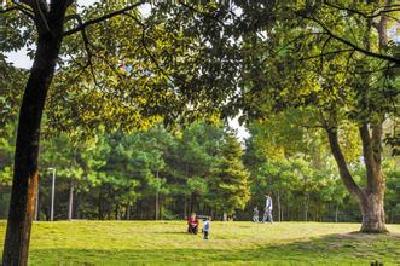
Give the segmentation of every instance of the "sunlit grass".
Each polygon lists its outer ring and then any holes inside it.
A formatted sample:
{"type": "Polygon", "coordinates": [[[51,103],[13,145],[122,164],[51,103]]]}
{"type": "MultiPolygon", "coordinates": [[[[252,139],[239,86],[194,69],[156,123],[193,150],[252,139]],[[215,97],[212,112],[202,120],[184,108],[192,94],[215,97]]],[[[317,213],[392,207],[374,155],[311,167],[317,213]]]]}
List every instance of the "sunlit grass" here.
{"type": "MultiPolygon", "coordinates": [[[[287,222],[270,224],[256,224],[249,222],[212,222],[211,235],[210,240],[203,240],[200,234],[196,236],[190,235],[185,232],[186,226],[184,221],[168,221],[164,222],[142,221],[125,222],[121,221],[76,221],[64,222],[38,222],[33,224],[30,254],[30,265],[37,265],[183,265],[219,265],[223,264],[256,265],[368,265],[373,260],[378,260],[387,265],[400,265],[400,225],[389,225],[390,235],[368,235],[350,233],[359,230],[359,224],[310,223],[287,222]]],[[[2,248],[6,223],[2,222],[0,226],[0,247],[2,248]]]]}

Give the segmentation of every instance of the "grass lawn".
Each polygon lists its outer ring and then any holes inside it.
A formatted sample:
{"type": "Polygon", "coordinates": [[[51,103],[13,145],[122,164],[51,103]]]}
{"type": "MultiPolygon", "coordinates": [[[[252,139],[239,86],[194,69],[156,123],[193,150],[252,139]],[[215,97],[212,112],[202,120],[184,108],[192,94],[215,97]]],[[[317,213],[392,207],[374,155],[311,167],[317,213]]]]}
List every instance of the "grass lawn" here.
{"type": "MultiPolygon", "coordinates": [[[[200,234],[196,236],[185,234],[186,224],[182,221],[167,221],[163,222],[137,221],[128,222],[120,221],[63,221],[61,222],[35,222],[32,229],[30,256],[30,265],[194,265],[359,265],[369,265],[372,260],[380,260],[386,265],[400,265],[400,225],[389,225],[390,235],[371,235],[351,233],[359,229],[359,225],[352,224],[284,222],[272,224],[256,224],[249,222],[211,222],[211,239],[203,240],[200,234]]],[[[5,230],[5,221],[0,223],[0,248],[2,249],[5,230]]]]}

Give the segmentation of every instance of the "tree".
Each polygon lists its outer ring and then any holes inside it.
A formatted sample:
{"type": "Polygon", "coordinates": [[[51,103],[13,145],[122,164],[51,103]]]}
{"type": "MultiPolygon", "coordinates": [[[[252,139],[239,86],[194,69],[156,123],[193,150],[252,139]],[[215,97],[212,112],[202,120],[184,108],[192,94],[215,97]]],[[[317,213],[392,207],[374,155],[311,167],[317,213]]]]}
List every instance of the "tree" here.
{"type": "Polygon", "coordinates": [[[383,200],[384,196],[384,181],[382,169],[382,124],[386,115],[394,111],[390,104],[398,100],[393,73],[385,70],[396,65],[396,58],[391,55],[396,49],[388,46],[387,30],[389,18],[386,13],[395,14],[389,3],[381,1],[354,4],[343,0],[343,6],[350,5],[353,9],[364,10],[360,15],[350,11],[343,16],[338,17],[334,15],[333,10],[337,10],[328,3],[283,3],[276,6],[277,14],[274,21],[266,26],[256,28],[246,40],[246,47],[251,47],[255,52],[252,57],[248,56],[244,71],[247,77],[243,82],[243,97],[249,106],[247,112],[251,114],[252,109],[258,105],[259,117],[274,112],[286,110],[294,107],[304,111],[308,110],[313,118],[307,126],[321,128],[325,130],[343,182],[350,193],[358,199],[363,217],[361,232],[385,232],[383,200]],[[358,131],[367,170],[365,188],[357,184],[351,173],[349,161],[344,152],[341,137],[354,129],[358,131]],[[339,37],[336,32],[354,39],[351,43],[339,37]],[[296,19],[288,19],[291,13],[296,19]],[[262,79],[263,75],[268,76],[268,80],[262,79]],[[374,15],[361,15],[370,12],[374,15]],[[248,41],[252,35],[254,41],[248,41]],[[262,37],[267,34],[268,38],[262,37]]]}
{"type": "MultiPolygon", "coordinates": [[[[46,99],[46,95],[52,80],[62,42],[65,35],[65,24],[69,21],[65,18],[68,7],[72,5],[73,1],[62,0],[64,1],[51,1],[49,7],[46,1],[22,1],[22,3],[12,3],[1,10],[1,13],[18,12],[32,19],[28,26],[34,25],[37,33],[36,50],[34,58],[34,62],[25,90],[19,115],[18,124],[15,164],[10,211],[8,220],[3,261],[3,265],[27,265],[31,220],[32,222],[38,178],[37,163],[39,148],[41,118],[46,99]]],[[[85,24],[80,24],[67,34],[84,31],[88,25],[99,23],[107,19],[133,9],[143,2],[126,6],[125,9],[99,17],[85,24]]]]}
{"type": "MultiPolygon", "coordinates": [[[[247,148],[245,158],[245,164],[251,172],[251,183],[252,197],[251,206],[257,206],[264,201],[265,191],[272,191],[277,207],[278,219],[322,220],[334,212],[331,208],[333,202],[342,202],[345,196],[340,190],[344,188],[336,182],[339,180],[338,172],[334,165],[334,158],[330,154],[326,136],[319,128],[310,127],[312,119],[310,113],[296,109],[290,109],[271,115],[261,121],[249,123],[251,136],[247,143],[247,148]]],[[[345,143],[346,158],[358,160],[359,156],[357,149],[352,147],[352,138],[346,137],[341,139],[341,143],[345,143]]]]}
{"type": "Polygon", "coordinates": [[[243,209],[249,200],[250,196],[248,178],[249,180],[249,173],[245,168],[241,159],[243,152],[242,148],[235,137],[232,133],[227,133],[224,137],[221,154],[222,156],[209,180],[209,190],[211,195],[210,199],[210,203],[216,206],[225,213],[232,215],[236,209],[243,209]]]}

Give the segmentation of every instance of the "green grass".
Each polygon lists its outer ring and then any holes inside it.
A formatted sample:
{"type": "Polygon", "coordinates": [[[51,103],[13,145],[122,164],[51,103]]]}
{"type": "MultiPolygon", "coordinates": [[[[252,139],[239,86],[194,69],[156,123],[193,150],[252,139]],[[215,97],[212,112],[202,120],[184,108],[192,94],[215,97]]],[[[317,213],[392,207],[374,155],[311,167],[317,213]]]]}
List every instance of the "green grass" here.
{"type": "MultiPolygon", "coordinates": [[[[372,235],[352,233],[360,228],[358,224],[313,223],[285,222],[272,224],[256,224],[249,222],[212,222],[211,240],[203,240],[200,234],[196,236],[185,234],[186,224],[182,221],[155,222],[145,221],[124,222],[108,221],[76,221],[64,222],[38,222],[33,224],[30,253],[30,265],[193,265],[358,265],[369,265],[372,260],[382,261],[386,265],[400,265],[400,225],[389,225],[388,229],[392,232],[388,235],[372,235]]],[[[5,222],[0,222],[0,248],[2,248],[5,228],[5,222]]]]}

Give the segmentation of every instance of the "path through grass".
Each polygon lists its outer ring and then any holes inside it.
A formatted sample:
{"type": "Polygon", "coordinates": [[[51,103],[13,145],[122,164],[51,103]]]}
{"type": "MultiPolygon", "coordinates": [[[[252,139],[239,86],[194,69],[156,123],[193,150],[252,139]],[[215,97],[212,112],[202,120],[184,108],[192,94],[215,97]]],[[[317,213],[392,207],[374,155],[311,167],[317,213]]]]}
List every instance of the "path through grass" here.
{"type": "MultiPolygon", "coordinates": [[[[380,260],[386,265],[400,265],[400,225],[389,225],[390,235],[365,235],[350,233],[360,229],[358,224],[309,223],[289,222],[271,224],[256,224],[249,222],[212,222],[211,239],[207,241],[202,239],[200,234],[196,236],[188,235],[185,231],[185,222],[181,221],[152,222],[148,221],[134,221],[130,222],[116,221],[73,221],[69,222],[38,222],[33,225],[30,255],[30,265],[193,265],[226,265],[230,264],[243,265],[368,265],[373,260],[380,260]]],[[[0,222],[0,248],[2,248],[5,228],[5,222],[0,222]]]]}

